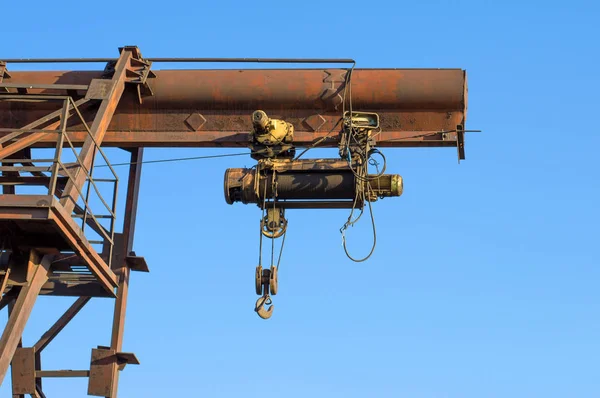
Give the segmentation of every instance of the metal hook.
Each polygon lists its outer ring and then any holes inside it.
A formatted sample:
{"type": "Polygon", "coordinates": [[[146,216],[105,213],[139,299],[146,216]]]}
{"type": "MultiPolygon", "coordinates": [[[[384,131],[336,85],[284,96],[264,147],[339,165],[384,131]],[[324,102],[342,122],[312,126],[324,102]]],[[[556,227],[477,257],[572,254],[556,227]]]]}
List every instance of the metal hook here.
{"type": "Polygon", "coordinates": [[[266,295],[261,297],[257,300],[255,310],[259,316],[263,319],[269,319],[272,315],[273,308],[272,301],[269,295],[266,295]],[[271,306],[267,309],[265,309],[265,304],[271,306]]]}

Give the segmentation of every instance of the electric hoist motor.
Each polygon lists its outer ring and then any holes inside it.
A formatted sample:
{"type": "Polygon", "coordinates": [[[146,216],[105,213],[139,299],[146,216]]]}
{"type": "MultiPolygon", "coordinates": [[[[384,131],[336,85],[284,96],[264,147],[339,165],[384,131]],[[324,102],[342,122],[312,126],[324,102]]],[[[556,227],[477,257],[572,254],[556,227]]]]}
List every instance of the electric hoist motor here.
{"type": "Polygon", "coordinates": [[[282,120],[274,119],[269,118],[265,112],[261,110],[257,110],[252,115],[253,130],[249,133],[249,146],[252,158],[256,159],[283,158],[293,158],[295,155],[295,147],[292,145],[294,128],[292,124],[282,120]]]}
{"type": "Polygon", "coordinates": [[[255,204],[262,209],[259,260],[255,275],[255,290],[260,297],[256,303],[255,310],[262,319],[270,318],[272,314],[271,296],[278,293],[278,269],[288,224],[285,214],[286,209],[351,209],[348,220],[341,229],[344,249],[349,258],[355,261],[365,261],[373,252],[375,246],[365,258],[357,260],[348,254],[344,232],[360,218],[353,216],[355,210],[361,212],[367,205],[372,218],[371,203],[380,198],[401,196],[403,189],[403,181],[401,175],[385,174],[385,158],[375,147],[375,132],[379,130],[379,117],[377,113],[355,112],[346,112],[342,115],[343,123],[338,138],[340,159],[297,159],[294,144],[294,126],[284,120],[272,119],[262,110],[257,110],[251,115],[252,127],[248,137],[248,145],[251,150],[251,158],[258,160],[254,168],[231,168],[226,170],[224,180],[224,196],[228,204],[239,202],[246,204],[255,204]],[[272,239],[270,268],[262,268],[262,237],[272,239]],[[283,237],[277,263],[275,263],[274,240],[283,237]],[[378,155],[384,160],[381,170],[374,156],[378,155]],[[369,166],[376,168],[375,174],[368,172],[369,166]]]}
{"type": "Polygon", "coordinates": [[[363,201],[355,202],[357,197],[361,198],[359,190],[365,193],[365,199],[372,202],[379,198],[401,196],[403,188],[403,181],[400,175],[391,174],[373,175],[367,174],[367,178],[362,182],[345,160],[332,159],[305,159],[307,160],[259,161],[256,168],[234,168],[226,170],[224,183],[226,203],[231,204],[236,202],[271,207],[275,204],[279,208],[287,209],[318,208],[342,208],[363,207],[363,201]]]}

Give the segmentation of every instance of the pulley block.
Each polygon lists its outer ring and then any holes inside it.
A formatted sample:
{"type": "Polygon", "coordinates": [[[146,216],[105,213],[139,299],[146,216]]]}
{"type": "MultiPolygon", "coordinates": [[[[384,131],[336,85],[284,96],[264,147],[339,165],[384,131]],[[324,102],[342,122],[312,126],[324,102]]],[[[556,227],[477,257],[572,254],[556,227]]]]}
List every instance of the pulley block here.
{"type": "Polygon", "coordinates": [[[260,265],[256,267],[255,280],[255,287],[257,295],[262,295],[267,294],[276,295],[277,293],[278,286],[277,267],[273,265],[268,269],[263,269],[260,265]]]}
{"type": "MultiPolygon", "coordinates": [[[[375,148],[375,137],[380,127],[379,114],[364,112],[345,112],[342,116],[341,130],[338,137],[340,159],[294,159],[295,149],[293,142],[294,126],[286,121],[270,118],[262,109],[252,113],[252,129],[249,134],[249,146],[252,158],[258,161],[255,168],[231,168],[226,170],[224,180],[224,195],[227,203],[232,204],[236,202],[257,204],[264,211],[260,223],[261,239],[259,259],[260,264],[262,260],[262,239],[266,237],[273,240],[282,237],[280,256],[288,224],[285,214],[285,209],[319,208],[323,209],[348,208],[352,210],[345,227],[352,222],[352,214],[355,210],[364,208],[366,202],[373,202],[380,198],[399,196],[403,193],[403,181],[401,176],[396,174],[385,174],[385,156],[375,148]],[[376,154],[383,158],[383,166],[380,172],[376,154]],[[368,174],[369,166],[375,166],[378,174],[368,174]]],[[[255,312],[263,319],[271,318],[273,311],[271,295],[276,295],[278,290],[278,266],[271,265],[270,269],[264,269],[259,265],[255,269],[255,292],[261,297],[256,301],[255,312]]],[[[274,241],[271,250],[272,263],[274,258],[274,241]]],[[[345,251],[351,259],[358,262],[348,254],[343,238],[345,251]]]]}

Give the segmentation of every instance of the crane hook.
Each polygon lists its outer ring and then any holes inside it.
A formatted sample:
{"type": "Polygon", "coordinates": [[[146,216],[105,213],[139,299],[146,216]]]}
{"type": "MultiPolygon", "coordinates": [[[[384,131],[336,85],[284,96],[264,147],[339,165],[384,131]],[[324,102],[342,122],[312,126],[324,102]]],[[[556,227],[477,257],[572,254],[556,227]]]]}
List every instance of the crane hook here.
{"type": "Polygon", "coordinates": [[[259,316],[263,319],[269,319],[272,315],[273,308],[272,301],[269,295],[265,293],[265,295],[261,297],[257,300],[255,310],[259,316]],[[269,309],[265,309],[265,305],[269,305],[269,309]]]}
{"type": "Polygon", "coordinates": [[[272,315],[273,308],[271,296],[269,295],[276,295],[278,290],[277,267],[273,266],[269,269],[263,269],[261,265],[256,267],[255,282],[256,293],[262,296],[258,298],[255,307],[255,312],[263,319],[269,319],[272,315]],[[265,309],[265,305],[270,306],[265,309]]]}

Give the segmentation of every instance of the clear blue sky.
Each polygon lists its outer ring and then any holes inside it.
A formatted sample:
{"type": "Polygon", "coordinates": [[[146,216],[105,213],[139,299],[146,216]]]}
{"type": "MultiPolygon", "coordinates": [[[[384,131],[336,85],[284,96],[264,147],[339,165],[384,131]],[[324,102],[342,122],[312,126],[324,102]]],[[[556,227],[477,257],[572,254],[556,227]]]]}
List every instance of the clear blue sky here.
{"type": "MultiPolygon", "coordinates": [[[[128,367],[121,375],[120,398],[189,397],[435,397],[600,397],[600,259],[598,238],[600,186],[598,152],[600,137],[596,115],[600,110],[598,7],[594,1],[382,1],[134,2],[6,2],[2,7],[0,57],[107,57],[116,55],[118,46],[136,44],[146,57],[354,57],[360,67],[459,67],[469,71],[469,128],[485,130],[467,135],[466,160],[458,166],[454,149],[387,149],[388,168],[406,179],[404,196],[375,204],[379,243],[371,261],[357,265],[344,257],[339,229],[347,216],[346,211],[289,211],[290,224],[273,319],[262,322],[254,313],[253,275],[257,255],[259,210],[253,206],[224,204],[221,179],[226,168],[253,165],[250,157],[145,166],[134,250],[148,260],[152,273],[132,275],[124,350],[137,353],[143,365],[128,367]]],[[[109,344],[112,300],[94,299],[45,352],[42,365],[47,369],[86,369],[92,347],[109,344]]],[[[72,301],[53,297],[39,301],[25,335],[25,345],[32,344],[72,301]]],[[[85,397],[86,379],[44,381],[48,397],[85,397]]],[[[147,150],[146,159],[226,153],[218,150],[147,150]]],[[[351,230],[351,247],[359,253],[368,249],[356,242],[370,231],[366,222],[351,230]]],[[[7,382],[0,389],[1,397],[9,397],[7,382]]],[[[337,156],[335,149],[314,154],[337,156]]]]}

